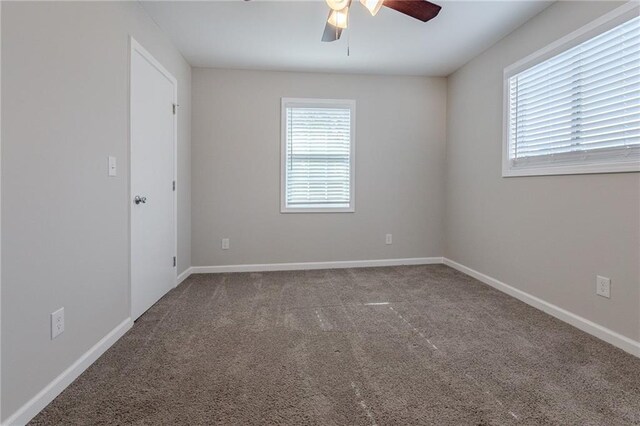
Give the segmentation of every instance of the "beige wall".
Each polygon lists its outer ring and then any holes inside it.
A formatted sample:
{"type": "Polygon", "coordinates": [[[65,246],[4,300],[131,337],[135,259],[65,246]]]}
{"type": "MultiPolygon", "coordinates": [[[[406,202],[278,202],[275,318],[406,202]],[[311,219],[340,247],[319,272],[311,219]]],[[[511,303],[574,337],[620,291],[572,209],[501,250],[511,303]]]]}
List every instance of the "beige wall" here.
{"type": "Polygon", "coordinates": [[[446,181],[446,241],[444,254],[451,259],[633,339],[640,340],[640,177],[639,173],[508,178],[501,178],[502,110],[502,73],[504,68],[598,17],[620,4],[609,2],[558,2],[461,68],[448,79],[448,127],[446,181]],[[595,274],[612,278],[611,300],[595,295],[595,274]]]}
{"type": "Polygon", "coordinates": [[[129,315],[128,154],[128,127],[129,33],[148,49],[177,78],[180,109],[178,142],[179,216],[179,258],[181,270],[190,266],[190,67],[135,2],[22,3],[2,2],[2,307],[2,415],[5,420],[129,315]],[[50,339],[49,314],[61,306],[65,307],[66,331],[54,341],[50,339]],[[107,155],[115,155],[118,160],[118,178],[107,178],[107,155]]]}
{"type": "Polygon", "coordinates": [[[193,156],[192,257],[194,266],[346,260],[360,260],[440,256],[442,252],[443,226],[446,80],[441,78],[395,77],[201,69],[193,68],[193,156]],[[355,213],[325,214],[280,214],[280,101],[281,97],[342,98],[355,99],[357,103],[356,122],[355,213]],[[220,240],[229,236],[231,250],[220,250],[220,240]],[[393,233],[393,245],[385,245],[385,233],[393,233]]]}

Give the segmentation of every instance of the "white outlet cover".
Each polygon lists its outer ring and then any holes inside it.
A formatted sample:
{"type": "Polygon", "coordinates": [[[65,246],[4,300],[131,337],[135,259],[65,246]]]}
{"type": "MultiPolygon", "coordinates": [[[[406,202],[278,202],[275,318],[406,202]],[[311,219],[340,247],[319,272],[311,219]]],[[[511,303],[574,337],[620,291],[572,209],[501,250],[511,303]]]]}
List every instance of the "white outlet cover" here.
{"type": "Polygon", "coordinates": [[[229,240],[228,238],[223,238],[221,243],[221,247],[224,251],[225,250],[229,249],[230,245],[229,240]]]}
{"type": "Polygon", "coordinates": [[[385,240],[385,244],[390,245],[392,244],[392,234],[386,234],[385,240]]]}
{"type": "Polygon", "coordinates": [[[611,281],[608,277],[597,276],[596,279],[596,294],[603,297],[608,298],[610,298],[610,291],[611,281]]]}
{"type": "Polygon", "coordinates": [[[51,339],[55,339],[56,337],[64,332],[65,325],[64,320],[64,308],[61,308],[51,314],[51,339]]]}

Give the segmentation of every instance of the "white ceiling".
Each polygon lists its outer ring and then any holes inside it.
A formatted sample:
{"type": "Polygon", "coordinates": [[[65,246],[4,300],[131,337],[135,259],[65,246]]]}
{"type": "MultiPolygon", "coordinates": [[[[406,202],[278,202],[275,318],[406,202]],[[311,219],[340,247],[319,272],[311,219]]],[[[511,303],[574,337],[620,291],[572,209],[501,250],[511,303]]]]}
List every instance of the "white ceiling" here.
{"type": "Polygon", "coordinates": [[[160,27],[164,29],[190,64],[199,67],[386,74],[446,76],[551,4],[547,1],[434,1],[442,6],[440,14],[431,21],[424,23],[384,7],[374,18],[355,0],[351,12],[349,27],[340,40],[332,43],[324,43],[320,41],[328,13],[328,9],[324,0],[256,0],[250,1],[229,0],[225,1],[143,1],[143,6],[160,27]],[[346,56],[349,45],[351,56],[346,56]]]}

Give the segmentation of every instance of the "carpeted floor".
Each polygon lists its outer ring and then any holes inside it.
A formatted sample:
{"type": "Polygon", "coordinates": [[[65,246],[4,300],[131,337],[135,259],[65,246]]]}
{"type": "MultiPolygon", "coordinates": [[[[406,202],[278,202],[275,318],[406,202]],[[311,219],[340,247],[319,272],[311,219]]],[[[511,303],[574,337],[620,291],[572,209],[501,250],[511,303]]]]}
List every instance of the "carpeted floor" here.
{"type": "Polygon", "coordinates": [[[434,425],[501,425],[505,424],[610,425],[640,424],[640,360],[522,303],[444,265],[360,269],[206,275],[194,275],[152,307],[127,334],[31,422],[35,425],[154,424],[246,424],[389,425],[427,424],[434,425]]]}

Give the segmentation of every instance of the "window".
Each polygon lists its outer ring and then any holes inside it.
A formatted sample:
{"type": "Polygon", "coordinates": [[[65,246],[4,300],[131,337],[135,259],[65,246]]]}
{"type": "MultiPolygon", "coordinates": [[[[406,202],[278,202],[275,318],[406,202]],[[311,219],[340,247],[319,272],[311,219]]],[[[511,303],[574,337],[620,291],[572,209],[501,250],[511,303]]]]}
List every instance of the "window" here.
{"type": "Polygon", "coordinates": [[[354,212],[354,167],[355,101],[348,100],[298,99],[282,98],[281,195],[281,213],[317,212],[354,212]]]}
{"type": "Polygon", "coordinates": [[[640,19],[637,6],[628,4],[505,70],[505,138],[503,154],[503,176],[640,171],[640,19]]]}

